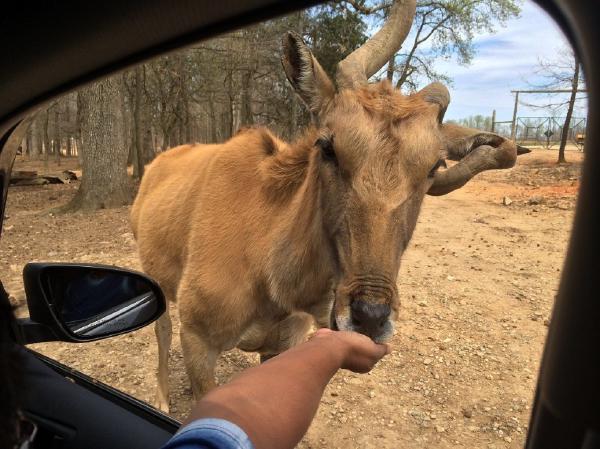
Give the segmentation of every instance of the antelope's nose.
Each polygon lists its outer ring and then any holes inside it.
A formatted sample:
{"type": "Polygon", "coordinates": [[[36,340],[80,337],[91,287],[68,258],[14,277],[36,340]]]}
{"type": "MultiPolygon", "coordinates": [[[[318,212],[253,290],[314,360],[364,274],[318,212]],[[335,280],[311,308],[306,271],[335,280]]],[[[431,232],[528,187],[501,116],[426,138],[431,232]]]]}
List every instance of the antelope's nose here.
{"type": "Polygon", "coordinates": [[[365,300],[356,299],[351,302],[351,311],[352,323],[354,330],[370,337],[374,339],[382,333],[391,313],[391,307],[387,304],[382,304],[372,303],[365,300]]]}

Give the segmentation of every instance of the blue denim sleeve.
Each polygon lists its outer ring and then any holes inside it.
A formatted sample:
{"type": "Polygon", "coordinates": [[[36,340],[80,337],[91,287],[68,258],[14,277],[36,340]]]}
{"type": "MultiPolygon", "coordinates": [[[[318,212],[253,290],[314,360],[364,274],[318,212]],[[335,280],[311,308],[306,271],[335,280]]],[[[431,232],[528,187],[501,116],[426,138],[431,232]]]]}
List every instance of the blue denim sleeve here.
{"type": "Polygon", "coordinates": [[[221,419],[207,418],[194,421],[180,429],[167,443],[162,449],[254,449],[254,446],[244,431],[232,422],[221,419]]]}

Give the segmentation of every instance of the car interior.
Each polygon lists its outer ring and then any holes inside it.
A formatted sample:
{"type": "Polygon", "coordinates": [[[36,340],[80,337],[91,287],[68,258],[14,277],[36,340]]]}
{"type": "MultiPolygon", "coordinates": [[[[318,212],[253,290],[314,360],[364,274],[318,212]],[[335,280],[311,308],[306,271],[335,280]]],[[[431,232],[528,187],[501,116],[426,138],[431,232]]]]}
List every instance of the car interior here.
{"type": "MultiPolygon", "coordinates": [[[[12,2],[3,6],[0,34],[0,53],[3,57],[0,81],[0,215],[3,220],[11,168],[30,112],[54,98],[92,81],[153,57],[241,26],[314,5],[318,1],[248,0],[230,0],[222,2],[126,0],[118,2],[36,2],[35,7],[25,2],[12,2]]],[[[141,401],[24,347],[27,343],[43,341],[87,341],[127,332],[145,325],[157,318],[164,311],[165,301],[160,290],[152,280],[138,273],[102,267],[33,265],[26,269],[27,298],[31,316],[14,330],[15,340],[26,354],[26,380],[28,392],[24,412],[39,428],[33,447],[56,448],[159,448],[178,430],[178,422],[141,401]],[[112,276],[122,276],[125,283],[143,281],[147,287],[135,288],[102,310],[90,311],[85,317],[66,318],[67,304],[54,304],[52,292],[67,290],[69,282],[90,274],[91,269],[97,281],[98,270],[112,276]],[[117,316],[127,318],[123,327],[111,327],[110,318],[117,316]]],[[[600,270],[600,212],[596,204],[600,189],[600,132],[590,125],[587,131],[587,148],[574,223],[542,360],[526,443],[528,449],[563,448],[600,448],[600,296],[595,279],[600,270]]],[[[594,2],[582,0],[536,0],[557,22],[582,61],[589,93],[588,123],[600,123],[600,65],[598,55],[600,13],[594,2]]]]}

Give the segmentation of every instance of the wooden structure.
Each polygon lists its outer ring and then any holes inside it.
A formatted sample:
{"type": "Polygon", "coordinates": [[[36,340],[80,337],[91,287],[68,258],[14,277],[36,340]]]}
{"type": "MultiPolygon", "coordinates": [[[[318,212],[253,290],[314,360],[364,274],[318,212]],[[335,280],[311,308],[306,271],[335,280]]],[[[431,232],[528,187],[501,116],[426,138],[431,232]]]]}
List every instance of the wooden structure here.
{"type": "MultiPolygon", "coordinates": [[[[518,107],[519,95],[520,93],[525,94],[536,94],[543,93],[547,94],[558,93],[572,93],[572,89],[561,89],[547,90],[539,89],[537,90],[511,90],[511,93],[515,93],[515,100],[513,114],[511,130],[511,139],[515,141],[516,129],[516,124],[518,107]]],[[[576,93],[588,93],[587,89],[578,89],[576,93]]]]}

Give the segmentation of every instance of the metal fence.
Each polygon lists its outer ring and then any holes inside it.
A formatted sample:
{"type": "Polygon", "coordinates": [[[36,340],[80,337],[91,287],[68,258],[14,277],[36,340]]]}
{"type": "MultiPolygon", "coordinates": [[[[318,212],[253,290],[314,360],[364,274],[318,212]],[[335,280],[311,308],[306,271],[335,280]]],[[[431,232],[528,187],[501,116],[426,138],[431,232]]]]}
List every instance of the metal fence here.
{"type": "MultiPolygon", "coordinates": [[[[518,117],[516,123],[516,131],[515,136],[518,144],[532,146],[540,146],[546,148],[551,148],[560,144],[562,129],[566,117],[518,117]]],[[[587,123],[586,118],[576,117],[572,117],[570,126],[567,137],[567,142],[576,145],[579,149],[583,148],[587,123]]],[[[503,136],[510,138],[511,134],[511,122],[496,122],[494,126],[494,131],[503,136]]]]}

